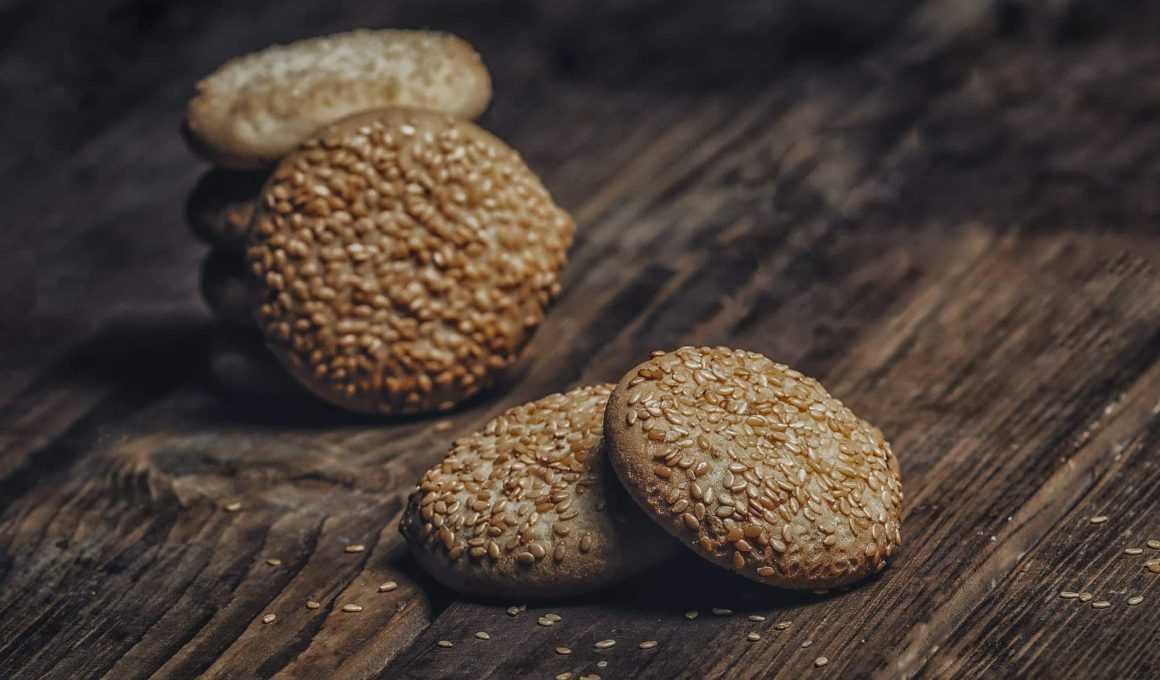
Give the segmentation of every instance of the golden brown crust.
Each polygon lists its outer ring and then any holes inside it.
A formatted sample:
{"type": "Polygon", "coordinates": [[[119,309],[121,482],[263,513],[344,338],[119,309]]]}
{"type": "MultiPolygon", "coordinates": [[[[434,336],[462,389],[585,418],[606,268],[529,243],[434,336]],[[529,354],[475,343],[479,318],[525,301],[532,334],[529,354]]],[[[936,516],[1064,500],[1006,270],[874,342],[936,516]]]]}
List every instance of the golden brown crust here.
{"type": "Polygon", "coordinates": [[[628,492],[659,524],[701,556],[761,583],[790,588],[827,588],[849,583],[881,570],[900,539],[901,487],[898,464],[880,431],[858,418],[814,380],[756,353],[726,348],[685,348],[658,354],[627,373],[612,394],[605,416],[605,434],[610,460],[628,492]]]}
{"type": "Polygon", "coordinates": [[[419,563],[438,580],[455,589],[480,596],[532,598],[560,597],[596,589],[639,573],[679,550],[668,536],[654,527],[625,495],[605,461],[601,441],[603,411],[613,385],[599,385],[551,395],[509,410],[477,432],[457,440],[447,458],[427,472],[410,499],[400,527],[419,563]]]}
{"type": "Polygon", "coordinates": [[[257,317],[270,346],[292,373],[318,395],[350,410],[392,414],[447,410],[491,385],[517,358],[559,290],[558,276],[575,228],[571,217],[558,206],[515,151],[476,125],[444,114],[412,109],[389,109],[360,115],[327,127],[280,163],[265,190],[251,226],[248,260],[265,294],[257,317]]]}
{"type": "Polygon", "coordinates": [[[257,168],[270,165],[322,126],[362,111],[391,106],[424,108],[468,118],[476,117],[487,107],[491,92],[490,76],[473,47],[455,36],[427,31],[391,30],[360,30],[303,40],[288,45],[271,47],[230,61],[198,83],[183,124],[183,134],[194,153],[218,165],[238,169],[257,168]]]}

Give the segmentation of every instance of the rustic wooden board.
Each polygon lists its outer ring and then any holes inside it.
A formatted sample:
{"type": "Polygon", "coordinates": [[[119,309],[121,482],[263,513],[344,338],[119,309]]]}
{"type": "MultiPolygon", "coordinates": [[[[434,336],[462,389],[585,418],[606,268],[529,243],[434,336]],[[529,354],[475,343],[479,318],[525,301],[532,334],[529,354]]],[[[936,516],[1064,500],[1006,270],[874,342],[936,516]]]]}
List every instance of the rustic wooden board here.
{"type": "Polygon", "coordinates": [[[790,3],[743,3],[726,14],[705,3],[304,2],[272,3],[125,2],[43,3],[17,0],[0,9],[4,92],[26,95],[2,115],[14,150],[0,166],[12,226],[0,232],[0,282],[12,290],[0,311],[0,677],[551,677],[563,671],[618,677],[789,677],[812,671],[819,655],[842,677],[1030,675],[1151,678],[1158,670],[1159,580],[1122,548],[1160,535],[1160,270],[1160,127],[1160,46],[1155,42],[1156,2],[888,3],[840,19],[790,3]],[[211,322],[195,291],[203,248],[180,225],[181,200],[201,171],[174,133],[191,82],[226,57],[276,41],[361,25],[434,26],[460,32],[480,48],[496,79],[496,98],[483,123],[520,149],[581,226],[560,299],[507,383],[448,418],[386,422],[348,416],[315,404],[258,404],[226,398],[208,383],[204,360],[211,322]],[[453,439],[511,405],[578,384],[614,379],[654,348],[720,342],[761,351],[810,373],[889,434],[902,463],[906,493],[903,549],[883,576],[848,592],[819,595],[757,589],[689,556],[606,593],[507,615],[508,602],[467,601],[431,582],[409,561],[395,527],[405,492],[453,439]],[[1084,587],[1115,602],[1105,611],[1056,598],[1059,589],[1084,587]],[[534,623],[547,610],[564,618],[549,629],[534,623]],[[1137,591],[1148,599],[1130,610],[1123,601],[1137,591]],[[608,637],[619,643],[600,653],[591,644],[608,637]]]}

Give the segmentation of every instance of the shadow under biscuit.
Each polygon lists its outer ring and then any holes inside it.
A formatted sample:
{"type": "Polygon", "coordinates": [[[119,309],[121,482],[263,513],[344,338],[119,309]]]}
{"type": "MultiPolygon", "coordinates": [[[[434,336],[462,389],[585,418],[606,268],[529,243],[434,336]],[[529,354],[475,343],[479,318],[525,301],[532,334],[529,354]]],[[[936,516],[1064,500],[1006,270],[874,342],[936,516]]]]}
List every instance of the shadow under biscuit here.
{"type": "Polygon", "coordinates": [[[223,322],[243,328],[257,330],[258,326],[254,316],[261,299],[261,291],[252,283],[247,275],[244,255],[240,252],[215,249],[208,254],[201,265],[200,288],[203,298],[214,314],[223,322]]]}
{"type": "Polygon", "coordinates": [[[285,370],[265,346],[261,335],[256,331],[218,326],[212,334],[209,353],[210,372],[216,383],[225,390],[236,395],[312,402],[317,400],[285,370]]]}
{"type": "Polygon", "coordinates": [[[188,226],[196,237],[216,248],[241,251],[244,247],[246,232],[251,215],[261,189],[270,175],[270,170],[238,171],[214,167],[202,176],[188,197],[185,206],[185,215],[188,226]]]}

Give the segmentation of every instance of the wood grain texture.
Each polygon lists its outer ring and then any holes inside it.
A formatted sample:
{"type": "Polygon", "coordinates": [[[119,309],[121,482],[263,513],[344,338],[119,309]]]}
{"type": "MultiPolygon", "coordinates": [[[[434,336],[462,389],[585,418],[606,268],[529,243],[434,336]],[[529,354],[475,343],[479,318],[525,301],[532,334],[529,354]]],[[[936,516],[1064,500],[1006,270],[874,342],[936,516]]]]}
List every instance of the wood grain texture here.
{"type": "Polygon", "coordinates": [[[848,677],[1155,676],[1158,580],[1121,551],[1160,528],[1156,461],[1160,380],[1160,127],[1160,49],[1152,34],[1160,9],[1149,2],[887,2],[873,12],[842,13],[842,3],[746,2],[729,11],[699,2],[299,2],[212,3],[111,0],[60,4],[17,0],[0,7],[4,93],[44,92],[0,113],[7,135],[0,187],[10,218],[0,233],[0,320],[0,676],[16,678],[139,677],[551,677],[565,670],[614,677],[791,677],[816,671],[848,677]],[[559,300],[508,381],[445,420],[385,421],[348,416],[321,405],[227,398],[207,380],[211,321],[197,294],[197,267],[206,250],[181,225],[182,201],[202,171],[175,133],[191,83],[226,58],[277,41],[360,26],[431,26],[458,32],[478,47],[493,73],[497,95],[482,123],[519,150],[581,226],[559,300]],[[395,527],[405,492],[453,440],[509,406],[579,384],[614,380],[653,350],[691,343],[728,344],[762,352],[811,374],[889,435],[904,470],[904,546],[884,575],[847,592],[816,595],[759,588],[687,556],[608,592],[506,615],[507,602],[466,601],[426,579],[406,555],[395,527]],[[1058,589],[1086,587],[1115,601],[1106,611],[1057,599],[1058,589]],[[547,610],[564,618],[549,629],[534,623],[547,610]],[[1094,511],[1112,517],[1101,529],[1085,523],[1094,511]],[[1129,611],[1128,591],[1148,598],[1129,611]]]}

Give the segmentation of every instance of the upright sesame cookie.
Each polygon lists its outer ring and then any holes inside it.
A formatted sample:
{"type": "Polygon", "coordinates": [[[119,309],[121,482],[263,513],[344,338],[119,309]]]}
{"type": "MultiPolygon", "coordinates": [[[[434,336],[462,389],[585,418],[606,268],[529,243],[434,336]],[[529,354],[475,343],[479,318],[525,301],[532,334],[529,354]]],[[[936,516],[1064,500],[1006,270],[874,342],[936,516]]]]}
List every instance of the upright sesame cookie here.
{"type": "Polygon", "coordinates": [[[294,375],[322,397],[351,410],[395,414],[448,409],[486,388],[516,359],[559,290],[558,277],[574,232],[574,221],[560,208],[514,150],[474,124],[443,114],[413,109],[390,109],[359,115],[328,127],[280,163],[262,196],[251,227],[249,261],[265,292],[258,316],[269,345],[294,375]]]}
{"type": "Polygon", "coordinates": [[[270,48],[229,61],[197,84],[195,95],[188,106],[183,130],[192,150],[214,164],[232,168],[257,168],[273,163],[322,126],[359,112],[390,106],[425,108],[472,119],[486,109],[491,93],[490,77],[478,54],[463,40],[446,34],[423,31],[391,30],[361,30],[309,39],[270,48]]]}
{"type": "Polygon", "coordinates": [[[760,583],[789,588],[825,588],[849,583],[883,569],[892,550],[900,544],[901,483],[897,461],[880,431],[855,415],[814,380],[756,353],[733,349],[685,347],[669,353],[659,353],[630,371],[614,390],[605,415],[605,435],[612,464],[631,496],[663,527],[701,555],[760,583]]]}
{"type": "Polygon", "coordinates": [[[654,526],[625,495],[603,457],[601,433],[604,409],[613,385],[598,385],[553,395],[510,409],[486,425],[483,430],[456,440],[448,457],[427,472],[410,499],[400,526],[418,562],[436,578],[451,588],[481,596],[531,598],[558,597],[596,589],[640,572],[680,550],[673,541],[654,526]]]}

